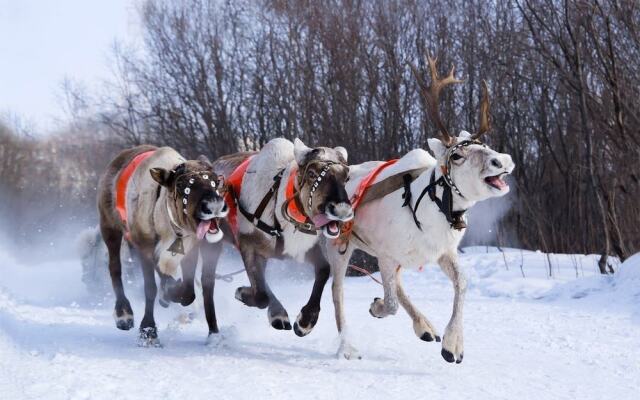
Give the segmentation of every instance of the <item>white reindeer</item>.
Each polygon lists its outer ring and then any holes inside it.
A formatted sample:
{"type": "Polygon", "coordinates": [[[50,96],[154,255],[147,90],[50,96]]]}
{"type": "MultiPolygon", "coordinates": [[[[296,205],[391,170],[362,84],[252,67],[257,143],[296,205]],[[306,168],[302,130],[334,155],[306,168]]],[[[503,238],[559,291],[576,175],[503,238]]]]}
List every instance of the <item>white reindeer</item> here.
{"type": "MultiPolygon", "coordinates": [[[[384,288],[384,299],[375,298],[369,311],[374,317],[382,318],[396,313],[399,303],[412,318],[415,334],[424,341],[441,341],[438,331],[420,311],[412,304],[401,283],[402,268],[420,266],[430,262],[437,262],[453,284],[455,294],[452,315],[443,335],[441,354],[446,361],[460,363],[463,358],[463,304],[467,283],[457,257],[457,249],[466,228],[463,213],[479,201],[505,195],[510,190],[503,177],[513,171],[514,165],[510,155],[499,153],[489,148],[477,139],[489,129],[489,103],[487,87],[483,81],[483,97],[481,102],[479,131],[474,136],[463,130],[458,137],[451,137],[439,116],[438,101],[440,90],[447,85],[462,82],[454,78],[454,67],[445,79],[438,78],[435,59],[427,58],[433,83],[426,87],[417,68],[412,67],[429,112],[442,136],[440,139],[429,139],[428,143],[436,158],[421,149],[412,150],[395,163],[380,172],[372,184],[411,170],[424,169],[410,184],[411,196],[406,207],[402,207],[404,199],[402,187],[363,204],[356,211],[352,234],[347,244],[333,240],[325,240],[325,250],[334,276],[332,289],[337,327],[342,339],[338,354],[348,358],[359,358],[358,352],[350,343],[347,335],[343,303],[343,282],[349,259],[355,248],[359,248],[377,257],[384,288]]],[[[352,197],[362,180],[382,163],[377,161],[350,166],[350,180],[345,188],[352,197]]]]}

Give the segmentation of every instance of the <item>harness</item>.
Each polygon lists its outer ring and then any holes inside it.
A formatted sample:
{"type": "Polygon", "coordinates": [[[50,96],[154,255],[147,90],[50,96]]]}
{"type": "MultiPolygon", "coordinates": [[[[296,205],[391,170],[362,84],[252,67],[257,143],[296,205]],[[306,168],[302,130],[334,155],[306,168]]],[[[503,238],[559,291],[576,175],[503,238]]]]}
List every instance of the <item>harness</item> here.
{"type": "MultiPolygon", "coordinates": [[[[292,168],[285,190],[285,195],[286,199],[281,208],[282,214],[287,221],[295,226],[296,230],[309,235],[316,235],[316,229],[315,225],[309,216],[304,212],[304,208],[299,196],[300,191],[304,183],[304,177],[308,170],[308,165],[303,175],[299,176],[303,183],[299,184],[300,189],[295,190],[295,181],[298,174],[297,166],[292,168]]],[[[312,185],[308,201],[309,208],[312,208],[312,197],[329,168],[331,164],[327,164],[323,169],[312,185]]]]}
{"type": "Polygon", "coordinates": [[[277,175],[273,178],[273,183],[270,189],[265,195],[254,212],[252,213],[242,206],[240,199],[242,180],[253,157],[254,156],[250,156],[241,163],[232,173],[227,181],[227,192],[225,196],[225,200],[230,210],[227,218],[231,225],[234,235],[237,239],[238,232],[237,217],[237,210],[249,221],[259,229],[267,234],[276,238],[276,253],[281,254],[284,248],[284,241],[282,235],[282,230],[279,222],[274,214],[274,223],[272,227],[260,219],[268,204],[274,196],[276,196],[281,182],[283,170],[279,171],[277,175]]]}
{"type": "Polygon", "coordinates": [[[458,195],[464,199],[464,196],[454,182],[450,174],[451,168],[451,157],[457,149],[474,145],[487,146],[475,138],[468,140],[464,140],[447,149],[447,154],[441,177],[435,180],[435,168],[432,174],[429,185],[424,188],[417,200],[413,210],[414,218],[417,226],[421,229],[419,221],[415,218],[415,214],[424,195],[428,193],[431,200],[436,203],[439,209],[445,216],[451,228],[461,231],[466,228],[466,218],[465,214],[466,210],[453,211],[453,204],[452,189],[458,195]],[[436,192],[436,186],[441,186],[443,189],[442,199],[438,199],[436,192]]]}
{"type": "Polygon", "coordinates": [[[133,158],[129,164],[123,169],[118,178],[116,184],[116,191],[115,195],[116,199],[116,209],[124,226],[125,232],[125,238],[128,242],[130,239],[130,234],[128,224],[126,203],[127,195],[126,197],[128,183],[131,177],[141,163],[155,153],[156,150],[151,150],[139,154],[133,158]]]}
{"type": "MultiPolygon", "coordinates": [[[[284,238],[282,234],[282,227],[275,214],[273,226],[269,225],[260,219],[272,197],[277,204],[277,195],[285,169],[281,169],[273,178],[273,184],[253,213],[244,208],[239,200],[243,178],[252,156],[243,161],[232,173],[227,181],[227,192],[225,199],[230,210],[228,217],[236,238],[238,233],[236,209],[249,221],[266,234],[276,238],[276,254],[282,254],[284,247],[284,238]]],[[[308,204],[309,208],[312,208],[313,196],[332,165],[337,163],[330,161],[316,161],[307,164],[303,173],[299,175],[297,167],[292,166],[285,190],[285,200],[281,209],[283,217],[294,226],[296,230],[306,234],[316,235],[318,229],[310,218],[304,211],[304,207],[299,196],[300,191],[305,183],[304,178],[307,174],[310,166],[319,163],[325,164],[318,176],[311,186],[308,204]],[[296,178],[300,180],[298,190],[294,189],[296,178]]]]}

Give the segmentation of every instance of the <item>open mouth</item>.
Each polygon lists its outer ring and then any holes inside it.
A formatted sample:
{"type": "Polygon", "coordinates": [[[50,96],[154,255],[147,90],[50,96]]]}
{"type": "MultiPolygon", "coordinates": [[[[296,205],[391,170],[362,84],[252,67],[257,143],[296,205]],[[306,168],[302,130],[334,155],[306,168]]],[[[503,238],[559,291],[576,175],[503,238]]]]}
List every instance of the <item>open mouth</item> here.
{"type": "Polygon", "coordinates": [[[333,239],[337,238],[340,234],[341,230],[341,222],[332,220],[322,227],[323,231],[323,234],[327,237],[333,239]]]}
{"type": "Polygon", "coordinates": [[[493,188],[494,188],[501,191],[509,187],[509,186],[505,180],[503,178],[508,174],[505,172],[502,173],[494,176],[489,176],[485,178],[484,177],[485,184],[486,183],[493,188]]]}
{"type": "Polygon", "coordinates": [[[222,232],[219,227],[219,218],[213,218],[206,220],[201,220],[197,226],[196,235],[199,241],[200,240],[206,237],[209,242],[213,242],[217,241],[221,238],[222,232]]]}
{"type": "Polygon", "coordinates": [[[316,227],[321,227],[323,233],[325,237],[332,239],[338,238],[341,232],[341,228],[343,221],[338,220],[334,219],[335,217],[324,214],[319,214],[312,218],[313,222],[316,227]]]}

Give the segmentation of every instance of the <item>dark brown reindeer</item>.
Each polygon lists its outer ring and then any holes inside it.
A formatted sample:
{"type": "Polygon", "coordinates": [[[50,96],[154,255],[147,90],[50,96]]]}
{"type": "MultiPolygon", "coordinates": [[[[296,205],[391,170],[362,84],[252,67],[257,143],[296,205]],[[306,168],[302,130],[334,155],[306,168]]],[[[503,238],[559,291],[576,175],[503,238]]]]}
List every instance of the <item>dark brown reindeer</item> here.
{"type": "Polygon", "coordinates": [[[99,182],[98,205],[101,232],[109,253],[109,268],[116,299],[114,315],[117,328],[127,331],[134,326],[133,311],[124,292],[121,275],[120,249],[123,237],[131,244],[142,266],[145,296],[145,313],[140,325],[140,346],[158,346],[159,342],[153,313],[157,289],[154,270],[160,275],[163,292],[162,304],[173,301],[189,305],[194,299],[193,283],[195,268],[184,268],[182,277],[184,282],[172,278],[178,271],[181,260],[187,255],[187,262],[195,264],[198,249],[203,252],[202,282],[206,316],[210,335],[218,332],[213,299],[216,263],[221,250],[223,233],[219,223],[229,210],[218,190],[218,180],[209,161],[203,155],[197,160],[186,160],[172,148],[166,147],[159,148],[144,145],[122,151],[110,164],[99,182]],[[196,246],[205,237],[208,245],[196,246]]]}

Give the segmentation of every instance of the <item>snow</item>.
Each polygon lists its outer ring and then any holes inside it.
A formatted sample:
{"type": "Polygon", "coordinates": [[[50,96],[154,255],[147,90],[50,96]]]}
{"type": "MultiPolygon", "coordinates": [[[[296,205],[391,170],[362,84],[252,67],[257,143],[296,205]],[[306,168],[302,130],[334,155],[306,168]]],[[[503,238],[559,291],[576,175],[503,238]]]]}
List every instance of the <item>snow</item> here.
{"type": "MultiPolygon", "coordinates": [[[[269,327],[265,310],[247,308],[233,298],[235,287],[248,283],[245,274],[236,275],[233,282],[216,281],[216,304],[221,336],[213,345],[204,346],[207,329],[199,298],[189,309],[174,305],[167,309],[155,307],[162,348],[137,348],[136,331],[117,331],[112,318],[113,298],[100,299],[87,292],[81,281],[80,261],[71,258],[28,265],[0,250],[0,392],[5,399],[106,399],[151,398],[174,399],[264,399],[438,398],[457,399],[636,399],[640,382],[640,254],[615,267],[618,272],[613,276],[599,276],[595,256],[546,254],[522,250],[475,247],[465,249],[460,258],[470,279],[465,311],[465,356],[462,365],[447,364],[440,355],[440,344],[422,342],[414,335],[409,317],[400,309],[396,315],[378,321],[367,313],[372,299],[382,294],[382,288],[367,277],[348,278],[345,287],[346,311],[353,343],[365,358],[348,361],[334,356],[338,345],[329,286],[323,297],[321,317],[313,333],[300,339],[290,331],[277,331],[269,327]],[[194,315],[192,323],[183,323],[188,312],[194,315]]],[[[426,266],[422,272],[404,272],[404,283],[412,299],[442,333],[451,314],[452,288],[446,277],[435,266],[426,266]]],[[[269,281],[293,320],[311,292],[310,267],[289,262],[270,263],[269,281]]],[[[143,313],[142,291],[134,285],[127,288],[138,324],[143,313]]],[[[236,252],[227,250],[219,267],[221,274],[242,268],[236,252]]]]}

